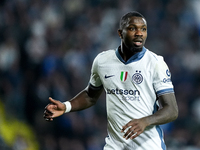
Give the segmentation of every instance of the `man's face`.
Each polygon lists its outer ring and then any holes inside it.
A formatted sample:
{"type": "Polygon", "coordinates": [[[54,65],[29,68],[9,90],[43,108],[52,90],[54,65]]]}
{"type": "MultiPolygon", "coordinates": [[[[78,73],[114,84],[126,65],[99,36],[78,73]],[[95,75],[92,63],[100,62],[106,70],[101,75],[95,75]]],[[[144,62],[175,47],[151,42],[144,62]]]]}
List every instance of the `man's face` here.
{"type": "Polygon", "coordinates": [[[141,51],[143,46],[144,46],[147,36],[147,27],[146,20],[144,18],[138,17],[131,17],[127,23],[122,30],[118,30],[119,35],[121,38],[123,43],[126,47],[127,48],[132,51],[135,52],[141,51]]]}

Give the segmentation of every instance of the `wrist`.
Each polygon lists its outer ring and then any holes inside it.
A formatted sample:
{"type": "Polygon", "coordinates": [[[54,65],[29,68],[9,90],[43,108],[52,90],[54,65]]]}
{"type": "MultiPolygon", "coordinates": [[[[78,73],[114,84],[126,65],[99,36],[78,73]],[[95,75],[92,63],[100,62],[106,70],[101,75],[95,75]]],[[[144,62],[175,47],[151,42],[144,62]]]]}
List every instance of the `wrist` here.
{"type": "Polygon", "coordinates": [[[62,103],[65,104],[66,108],[65,113],[66,113],[70,112],[72,107],[70,102],[68,101],[62,103]]]}
{"type": "Polygon", "coordinates": [[[145,123],[146,126],[148,126],[152,124],[151,120],[152,121],[150,118],[151,117],[144,117],[143,119],[145,123]]]}

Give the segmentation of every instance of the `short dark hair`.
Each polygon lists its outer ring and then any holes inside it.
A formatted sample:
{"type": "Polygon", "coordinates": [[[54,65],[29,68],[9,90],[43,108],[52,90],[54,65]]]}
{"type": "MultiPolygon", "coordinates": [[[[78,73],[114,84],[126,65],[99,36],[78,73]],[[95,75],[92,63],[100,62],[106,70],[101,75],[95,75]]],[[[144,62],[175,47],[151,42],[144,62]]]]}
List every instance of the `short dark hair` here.
{"type": "Polygon", "coordinates": [[[120,20],[119,28],[122,29],[123,29],[125,25],[126,25],[129,20],[129,18],[134,17],[140,17],[145,19],[146,20],[144,16],[140,13],[136,11],[131,11],[133,12],[129,12],[122,16],[120,20]]]}

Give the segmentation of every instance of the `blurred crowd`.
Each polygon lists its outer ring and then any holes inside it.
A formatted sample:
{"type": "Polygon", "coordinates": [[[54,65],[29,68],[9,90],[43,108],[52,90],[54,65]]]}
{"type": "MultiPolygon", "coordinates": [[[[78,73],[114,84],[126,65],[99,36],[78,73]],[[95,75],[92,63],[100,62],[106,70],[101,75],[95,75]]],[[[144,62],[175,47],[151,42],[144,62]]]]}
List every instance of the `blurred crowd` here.
{"type": "MultiPolygon", "coordinates": [[[[43,118],[44,107],[49,103],[48,96],[63,102],[70,99],[87,86],[89,80],[92,61],[98,53],[110,49],[116,49],[120,44],[120,39],[117,34],[120,19],[122,15],[130,11],[135,10],[141,12],[146,18],[148,26],[148,36],[145,47],[158,54],[163,56],[169,67],[172,74],[172,79],[179,108],[179,116],[177,120],[171,123],[162,126],[164,130],[166,143],[169,150],[196,150],[200,149],[200,59],[200,0],[153,0],[149,1],[145,0],[0,0],[0,101],[5,112],[0,111],[0,150],[102,150],[105,143],[103,139],[107,136],[106,125],[106,113],[105,94],[103,94],[95,106],[83,111],[70,113],[54,119],[54,122],[46,122],[43,118]],[[16,136],[8,142],[9,137],[1,131],[11,132],[12,119],[24,123],[33,131],[28,133],[34,136],[35,147],[27,141],[30,135],[15,132],[16,136]],[[2,124],[9,119],[10,127],[9,122],[5,131],[2,124]]],[[[21,125],[17,130],[25,130],[21,125]]]]}

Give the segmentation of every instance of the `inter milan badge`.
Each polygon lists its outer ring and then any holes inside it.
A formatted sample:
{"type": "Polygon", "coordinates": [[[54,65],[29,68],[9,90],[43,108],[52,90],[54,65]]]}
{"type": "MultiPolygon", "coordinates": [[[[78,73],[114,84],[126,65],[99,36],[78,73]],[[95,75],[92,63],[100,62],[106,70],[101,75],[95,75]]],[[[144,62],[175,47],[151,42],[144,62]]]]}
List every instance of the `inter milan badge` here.
{"type": "Polygon", "coordinates": [[[141,71],[136,70],[136,72],[132,77],[132,81],[137,84],[140,84],[143,80],[143,76],[141,75],[141,71]]]}

